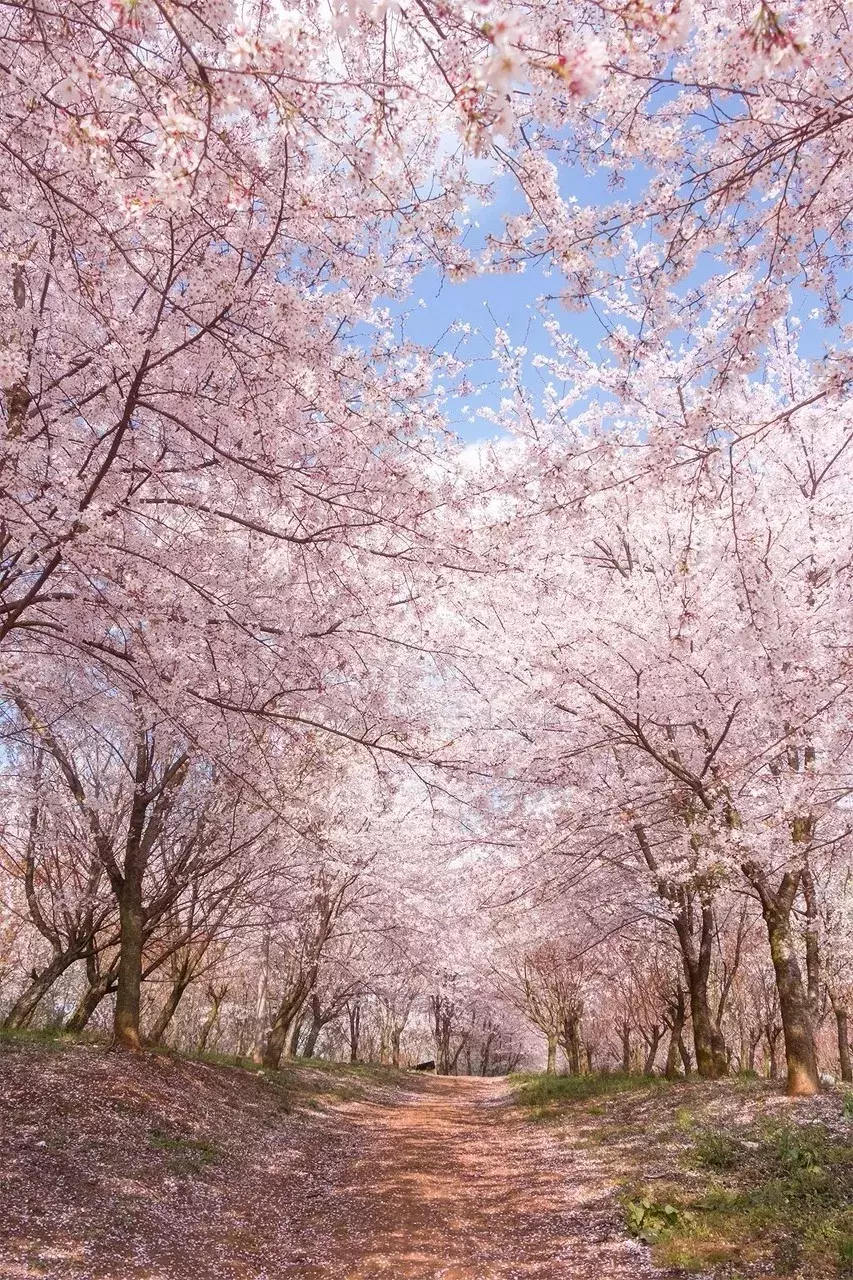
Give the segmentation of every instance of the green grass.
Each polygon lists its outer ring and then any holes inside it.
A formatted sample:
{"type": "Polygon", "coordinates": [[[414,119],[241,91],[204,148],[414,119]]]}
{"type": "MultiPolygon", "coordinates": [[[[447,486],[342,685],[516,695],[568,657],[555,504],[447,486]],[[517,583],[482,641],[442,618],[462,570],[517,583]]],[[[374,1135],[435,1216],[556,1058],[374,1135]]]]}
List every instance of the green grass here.
{"type": "Polygon", "coordinates": [[[658,1262],[696,1272],[723,1265],[748,1267],[758,1261],[771,1264],[776,1275],[840,1276],[853,1274],[853,1143],[840,1140],[820,1125],[775,1124],[745,1132],[742,1141],[714,1129],[697,1134],[687,1160],[695,1167],[707,1169],[712,1175],[699,1193],[685,1195],[676,1184],[666,1188],[668,1216],[658,1204],[663,1188],[636,1188],[625,1198],[626,1224],[632,1232],[655,1243],[658,1262]],[[642,1234],[645,1221],[652,1234],[642,1234]]]}
{"type": "Polygon", "coordinates": [[[744,1155],[744,1146],[740,1140],[721,1130],[708,1130],[698,1135],[694,1143],[692,1155],[696,1165],[700,1168],[716,1171],[726,1171],[736,1168],[744,1155]]]}
{"type": "Polygon", "coordinates": [[[229,1067],[233,1067],[281,1080],[303,1070],[338,1079],[344,1077],[369,1083],[399,1083],[405,1074],[401,1069],[374,1064],[341,1062],[317,1058],[307,1058],[283,1059],[279,1069],[266,1068],[249,1057],[225,1054],[216,1051],[192,1052],[181,1052],[164,1046],[160,1051],[182,1059],[229,1067]]]}
{"type": "Polygon", "coordinates": [[[69,1048],[80,1044],[91,1045],[104,1045],[108,1042],[104,1036],[95,1032],[68,1033],[57,1027],[41,1027],[34,1029],[0,1029],[0,1044],[14,1045],[19,1044],[29,1044],[50,1046],[58,1048],[69,1048]]]}
{"type": "Polygon", "coordinates": [[[826,1109],[799,1109],[781,1121],[775,1106],[768,1111],[763,1101],[778,1098],[778,1085],[746,1075],[715,1082],[682,1079],[672,1085],[659,1078],[615,1073],[576,1077],[523,1074],[510,1078],[516,1101],[531,1118],[555,1123],[560,1136],[578,1150],[603,1150],[605,1169],[620,1193],[626,1229],[652,1247],[656,1263],[677,1273],[734,1280],[761,1275],[809,1280],[853,1279],[853,1131],[844,1122],[853,1120],[853,1090],[837,1099],[836,1118],[825,1126],[826,1109]]]}
{"type": "MultiPolygon", "coordinates": [[[[400,1069],[373,1064],[335,1062],[318,1058],[283,1060],[279,1069],[270,1070],[254,1062],[250,1057],[224,1054],[215,1051],[181,1052],[167,1045],[146,1046],[146,1052],[162,1057],[244,1071],[260,1077],[281,1091],[282,1099],[279,1110],[286,1115],[300,1105],[321,1110],[324,1104],[358,1099],[367,1095],[370,1086],[399,1087],[410,1078],[400,1069]]],[[[55,1050],[71,1049],[82,1044],[106,1049],[110,1039],[102,1033],[88,1032],[69,1034],[58,1028],[48,1027],[30,1030],[0,1030],[0,1045],[17,1046],[36,1045],[55,1050]]]]}
{"type": "MultiPolygon", "coordinates": [[[[538,1119],[557,1118],[574,1103],[642,1090],[667,1088],[668,1082],[660,1077],[613,1072],[575,1076],[532,1073],[517,1073],[509,1078],[516,1102],[531,1113],[532,1117],[538,1119]]],[[[602,1108],[595,1108],[591,1114],[602,1114],[602,1108]]]]}
{"type": "Polygon", "coordinates": [[[207,1165],[213,1164],[220,1158],[221,1152],[214,1142],[204,1139],[191,1139],[168,1133],[155,1127],[149,1133],[149,1143],[152,1148],[173,1157],[172,1166],[176,1172],[197,1172],[207,1165]]]}

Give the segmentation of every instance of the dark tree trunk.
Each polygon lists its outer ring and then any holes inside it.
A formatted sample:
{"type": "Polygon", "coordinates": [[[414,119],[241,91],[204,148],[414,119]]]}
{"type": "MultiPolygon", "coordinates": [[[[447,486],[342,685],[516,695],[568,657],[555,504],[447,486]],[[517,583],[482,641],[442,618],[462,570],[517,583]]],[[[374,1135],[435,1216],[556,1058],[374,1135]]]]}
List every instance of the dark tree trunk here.
{"type": "Polygon", "coordinates": [[[692,904],[682,902],[681,911],[676,921],[676,929],[681,948],[683,967],[688,989],[697,1071],[701,1078],[717,1079],[728,1074],[724,1042],[712,1016],[708,989],[714,929],[714,918],[711,906],[708,902],[701,903],[701,924],[698,954],[694,946],[691,922],[692,904]]]}
{"type": "Polygon", "coordinates": [[[270,944],[271,942],[270,933],[268,929],[263,934],[261,950],[261,963],[259,972],[252,1056],[253,1061],[260,1065],[263,1061],[265,1040],[268,1033],[267,1028],[269,997],[270,944]]]}
{"type": "Polygon", "coordinates": [[[317,1043],[322,1027],[312,1022],[307,1034],[305,1042],[302,1048],[302,1056],[309,1059],[314,1057],[317,1043]]]}
{"type": "Polygon", "coordinates": [[[116,987],[118,970],[118,959],[102,975],[93,974],[87,988],[81,996],[75,1009],[65,1024],[65,1030],[72,1033],[79,1033],[84,1029],[101,1003],[116,987]]]}
{"type": "Polygon", "coordinates": [[[751,1027],[748,1033],[748,1046],[747,1069],[751,1072],[755,1072],[755,1066],[757,1049],[760,1042],[761,1036],[760,1029],[756,1034],[751,1027]]]}
{"type": "Polygon", "coordinates": [[[145,919],[142,904],[142,870],[130,866],[127,871],[119,899],[120,927],[120,948],[113,1030],[113,1044],[116,1049],[141,1050],[140,1017],[143,939],[145,919]]]}
{"type": "Polygon", "coordinates": [[[648,1035],[643,1034],[647,1044],[647,1052],[644,1063],[643,1072],[646,1075],[652,1075],[659,1045],[663,1035],[663,1028],[655,1026],[650,1029],[648,1035]]]}
{"type": "Polygon", "coordinates": [[[315,992],[311,998],[311,1005],[312,1019],[303,1049],[303,1056],[307,1058],[313,1057],[318,1039],[323,1026],[322,1011],[319,996],[315,992]]]}
{"type": "Polygon", "coordinates": [[[298,1056],[299,1044],[304,1022],[301,1010],[294,1019],[286,1055],[289,1059],[298,1056]]]}
{"type": "Polygon", "coordinates": [[[39,1004],[52,986],[70,967],[81,958],[78,952],[65,952],[54,956],[50,963],[31,982],[14,1003],[3,1021],[3,1028],[9,1030],[25,1028],[29,1026],[39,1004]]]}
{"type": "Polygon", "coordinates": [[[778,1040],[778,1035],[769,1033],[766,1037],[768,1045],[769,1056],[768,1061],[768,1074],[771,1079],[778,1079],[780,1075],[777,1050],[778,1040]]]}
{"type": "Polygon", "coordinates": [[[819,1026],[821,973],[817,894],[810,866],[806,863],[802,875],[802,886],[806,909],[805,948],[807,997],[810,1020],[813,1029],[819,1026]]]}
{"type": "Polygon", "coordinates": [[[669,1044],[668,1045],[665,1072],[666,1077],[671,1080],[675,1078],[678,1072],[679,1046],[686,1018],[686,1011],[683,991],[679,990],[670,1012],[671,1019],[669,1044]]]}
{"type": "Polygon", "coordinates": [[[211,1001],[211,1006],[202,1028],[197,1046],[197,1051],[200,1055],[206,1051],[209,1038],[218,1019],[221,1006],[228,992],[228,987],[223,987],[218,993],[215,989],[210,991],[211,1001]]]}
{"type": "Polygon", "coordinates": [[[622,1071],[627,1074],[631,1071],[631,1029],[629,1023],[625,1022],[620,1025],[620,1037],[622,1048],[622,1071]]]}
{"type": "Polygon", "coordinates": [[[192,978],[183,965],[178,976],[173,983],[169,993],[155,1021],[147,1038],[151,1045],[160,1045],[186,991],[191,984],[192,978]]]}
{"type": "Polygon", "coordinates": [[[849,1034],[848,1009],[838,1004],[835,1009],[841,1080],[848,1083],[853,1082],[853,1063],[851,1063],[851,1052],[849,1034]]]}
{"type": "Polygon", "coordinates": [[[683,1036],[679,1036],[678,1047],[684,1070],[685,1078],[689,1078],[692,1074],[693,1066],[689,1050],[685,1044],[683,1036]]]}
{"type": "Polygon", "coordinates": [[[557,1040],[555,1035],[549,1034],[547,1037],[547,1050],[546,1073],[552,1075],[556,1073],[557,1040]]]}
{"type": "Polygon", "coordinates": [[[291,1023],[291,1018],[276,1017],[270,1029],[264,1047],[262,1059],[263,1065],[268,1069],[274,1070],[279,1069],[291,1023]]]}
{"type": "Polygon", "coordinates": [[[568,1042],[569,1051],[568,1056],[571,1073],[574,1075],[580,1075],[581,1070],[580,1051],[580,1041],[579,1026],[577,1020],[572,1020],[569,1031],[568,1042]]]}
{"type": "Polygon", "coordinates": [[[716,932],[713,904],[706,890],[675,886],[661,875],[645,829],[639,822],[633,828],[647,866],[658,878],[658,894],[661,899],[676,908],[673,921],[679,945],[688,990],[697,1070],[702,1078],[716,1079],[726,1075],[728,1067],[724,1040],[720,1029],[712,1016],[708,990],[714,937],[716,932]],[[697,947],[695,934],[697,923],[699,936],[697,947]],[[698,922],[696,918],[697,899],[699,908],[698,922]]]}
{"type": "Polygon", "coordinates": [[[282,999],[267,1037],[263,1053],[263,1065],[269,1069],[278,1069],[288,1040],[288,1035],[304,999],[303,989],[298,988],[293,990],[282,999]]]}
{"type": "Polygon", "coordinates": [[[361,1005],[357,1002],[348,1006],[349,1039],[350,1047],[350,1062],[355,1064],[358,1060],[360,1041],[361,1019],[361,1005]]]}

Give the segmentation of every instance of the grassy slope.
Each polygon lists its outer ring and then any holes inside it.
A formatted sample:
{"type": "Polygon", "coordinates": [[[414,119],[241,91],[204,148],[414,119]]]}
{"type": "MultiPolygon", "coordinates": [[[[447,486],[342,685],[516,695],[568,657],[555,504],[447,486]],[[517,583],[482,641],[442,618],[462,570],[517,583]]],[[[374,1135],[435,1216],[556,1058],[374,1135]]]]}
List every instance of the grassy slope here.
{"type": "MultiPolygon", "coordinates": [[[[308,1104],[367,1096],[372,1087],[412,1087],[413,1077],[407,1072],[374,1064],[337,1062],[316,1058],[285,1061],[280,1070],[273,1071],[262,1068],[250,1058],[211,1052],[196,1054],[179,1053],[165,1047],[146,1050],[146,1055],[178,1062],[193,1063],[238,1070],[273,1084],[293,1101],[308,1104]]],[[[107,1042],[102,1035],[92,1034],[71,1035],[56,1030],[8,1031],[0,1029],[0,1052],[41,1048],[55,1051],[77,1049],[107,1050],[107,1042]]]]}
{"type": "Polygon", "coordinates": [[[837,1090],[812,1100],[792,1102],[766,1081],[740,1078],[718,1083],[677,1082],[616,1074],[581,1078],[532,1076],[513,1077],[516,1100],[533,1119],[556,1126],[560,1137],[589,1154],[591,1150],[620,1187],[627,1228],[652,1245],[657,1262],[683,1271],[728,1278],[801,1276],[804,1280],[853,1275],[853,1094],[837,1090]]]}
{"type": "Polygon", "coordinates": [[[0,1042],[0,1275],[24,1280],[224,1280],[256,1280],[269,1274],[270,1259],[292,1256],[300,1230],[322,1240],[325,1196],[360,1153],[345,1113],[354,1102],[388,1101],[399,1088],[417,1087],[411,1076],[388,1069],[302,1061],[274,1073],[220,1059],[192,1060],[165,1053],[114,1054],[95,1044],[38,1036],[14,1036],[0,1042]]]}

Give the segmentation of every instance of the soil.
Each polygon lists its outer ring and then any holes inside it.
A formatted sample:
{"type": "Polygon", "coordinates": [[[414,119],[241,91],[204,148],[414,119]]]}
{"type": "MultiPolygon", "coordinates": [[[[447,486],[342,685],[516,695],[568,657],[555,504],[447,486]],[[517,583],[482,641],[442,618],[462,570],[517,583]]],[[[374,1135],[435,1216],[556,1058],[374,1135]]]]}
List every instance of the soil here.
{"type": "Polygon", "coordinates": [[[0,1051],[0,1280],[375,1280],[647,1280],[664,1274],[652,1268],[646,1251],[625,1236],[611,1186],[595,1161],[519,1114],[501,1080],[433,1079],[358,1085],[293,1072],[293,1088],[255,1073],[151,1055],[118,1055],[80,1047],[59,1052],[28,1046],[0,1051]]]}
{"type": "Polygon", "coordinates": [[[423,1093],[377,1116],[364,1107],[352,1119],[361,1137],[359,1157],[325,1208],[332,1229],[326,1263],[303,1275],[365,1280],[381,1277],[432,1280],[635,1280],[658,1275],[639,1248],[622,1234],[610,1187],[577,1165],[577,1153],[566,1150],[540,1127],[521,1120],[509,1103],[507,1087],[501,1080],[434,1079],[423,1093]]]}

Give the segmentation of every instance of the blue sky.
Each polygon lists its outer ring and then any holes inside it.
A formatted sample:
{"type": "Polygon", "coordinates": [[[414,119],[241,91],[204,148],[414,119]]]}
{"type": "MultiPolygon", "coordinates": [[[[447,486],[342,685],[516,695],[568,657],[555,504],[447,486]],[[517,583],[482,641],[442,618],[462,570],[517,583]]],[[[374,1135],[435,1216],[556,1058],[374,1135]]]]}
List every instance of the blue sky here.
{"type": "MultiPolygon", "coordinates": [[[[488,273],[455,284],[432,269],[423,273],[405,310],[407,314],[406,333],[415,342],[445,350],[455,348],[459,336],[448,332],[455,321],[469,324],[474,331],[466,344],[469,352],[475,359],[470,381],[476,384],[475,393],[450,402],[451,426],[468,442],[494,435],[494,427],[488,422],[471,422],[464,405],[475,411],[479,404],[497,404],[502,396],[498,375],[490,359],[495,327],[505,329],[514,345],[526,345],[529,351],[528,368],[532,386],[540,376],[532,364],[533,356],[548,349],[537,317],[539,298],[559,293],[564,285],[560,275],[529,264],[524,272],[488,273]]],[[[471,226],[466,243],[476,248],[489,232],[500,232],[505,217],[528,211],[526,202],[512,178],[502,177],[496,184],[496,198],[490,206],[470,209],[471,226]]],[[[588,348],[594,348],[603,336],[602,327],[591,312],[575,312],[553,302],[562,325],[588,348]]],[[[561,172],[561,188],[564,194],[578,193],[581,198],[599,203],[613,197],[602,174],[592,179],[566,166],[561,172]]]]}
{"type": "MultiPolygon", "coordinates": [[[[466,340],[466,351],[474,360],[469,379],[475,391],[462,397],[451,395],[448,401],[449,426],[469,443],[496,434],[492,423],[476,420],[476,409],[482,405],[497,406],[505,392],[491,356],[495,327],[505,329],[513,345],[528,347],[527,366],[531,389],[535,391],[541,376],[533,363],[534,356],[548,352],[547,337],[542,328],[539,301],[544,296],[559,295],[564,286],[560,273],[529,263],[525,272],[489,273],[456,284],[430,268],[419,277],[411,299],[403,306],[392,304],[392,313],[406,313],[405,332],[412,340],[431,348],[454,350],[459,344],[459,335],[449,331],[456,321],[470,325],[473,334],[466,340]]],[[[630,172],[617,192],[612,189],[607,169],[591,175],[566,162],[558,169],[561,194],[583,203],[600,205],[639,195],[649,176],[645,171],[630,172]]],[[[495,184],[496,200],[487,207],[472,207],[467,215],[471,223],[467,243],[476,249],[489,232],[499,232],[506,216],[527,211],[527,204],[514,179],[504,175],[495,184]]],[[[837,331],[830,334],[810,315],[819,299],[801,289],[793,291],[793,309],[801,322],[801,353],[820,360],[828,337],[837,340],[837,331]]],[[[548,312],[586,349],[594,353],[605,332],[592,310],[572,311],[556,300],[549,303],[548,312]]],[[[692,284],[715,268],[711,260],[691,279],[692,284]]],[[[482,171],[475,176],[488,179],[486,161],[482,171]]]]}

